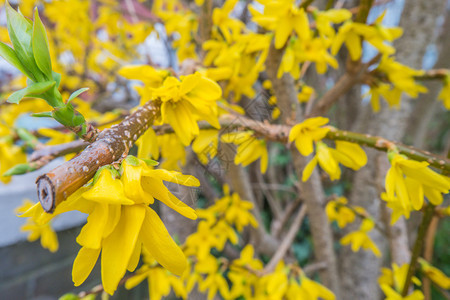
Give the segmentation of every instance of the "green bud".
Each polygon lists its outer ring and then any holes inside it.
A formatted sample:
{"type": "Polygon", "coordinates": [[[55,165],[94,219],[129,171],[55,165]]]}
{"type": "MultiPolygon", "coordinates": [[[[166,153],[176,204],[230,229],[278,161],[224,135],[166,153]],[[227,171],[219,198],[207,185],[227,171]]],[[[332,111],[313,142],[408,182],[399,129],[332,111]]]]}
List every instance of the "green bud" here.
{"type": "MultiPolygon", "coordinates": [[[[85,123],[85,120],[83,116],[77,111],[76,111],[70,103],[69,103],[61,107],[57,107],[53,110],[52,115],[54,119],[63,125],[67,127],[76,127],[81,125],[85,123]]],[[[84,131],[86,130],[84,127],[84,131]]]]}
{"type": "Polygon", "coordinates": [[[125,159],[125,161],[129,164],[133,166],[139,166],[140,164],[140,160],[134,156],[130,155],[128,155],[125,159]]]}

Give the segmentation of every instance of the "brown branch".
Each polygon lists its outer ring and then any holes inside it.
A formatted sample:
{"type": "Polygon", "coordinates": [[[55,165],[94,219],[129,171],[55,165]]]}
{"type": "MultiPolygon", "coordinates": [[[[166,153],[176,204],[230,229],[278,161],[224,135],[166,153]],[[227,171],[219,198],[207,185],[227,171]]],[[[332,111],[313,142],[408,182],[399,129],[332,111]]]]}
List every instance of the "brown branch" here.
{"type": "Polygon", "coordinates": [[[38,149],[32,153],[29,160],[33,162],[41,159],[44,157],[52,157],[52,159],[68,154],[78,152],[86,148],[90,143],[83,140],[77,140],[67,143],[49,146],[38,149]]]}
{"type": "MultiPolygon", "coordinates": [[[[425,239],[424,255],[424,259],[429,262],[431,262],[433,257],[433,252],[435,237],[439,222],[439,217],[435,214],[434,214],[430,223],[425,239]]],[[[431,300],[431,283],[429,278],[428,277],[424,277],[422,281],[422,288],[425,298],[425,300],[431,300]]]]}
{"type": "MultiPolygon", "coordinates": [[[[385,139],[381,137],[341,130],[331,127],[326,136],[326,139],[347,141],[379,150],[385,152],[396,149],[399,153],[417,161],[426,161],[432,166],[446,172],[450,172],[450,160],[432,153],[396,142],[385,139]]],[[[267,123],[256,121],[243,116],[228,115],[221,118],[221,125],[229,129],[242,129],[253,130],[257,136],[263,137],[267,140],[285,143],[288,143],[288,138],[291,127],[283,125],[274,125],[267,123]]],[[[204,124],[201,126],[202,129],[211,128],[210,125],[204,124]]]]}
{"type": "MultiPolygon", "coordinates": [[[[158,112],[152,103],[148,103],[133,114],[129,116],[121,123],[100,133],[98,140],[78,156],[49,173],[38,178],[39,199],[45,203],[50,212],[56,205],[89,180],[100,166],[112,163],[129,150],[123,146],[130,147],[139,136],[148,128],[145,118],[150,123],[158,112]],[[48,199],[49,203],[43,200],[48,199]]],[[[399,153],[418,161],[426,161],[432,166],[450,173],[450,160],[403,144],[387,140],[380,137],[340,130],[332,128],[325,137],[332,140],[342,140],[356,143],[383,151],[388,151],[396,147],[399,153]]],[[[241,116],[228,115],[221,119],[221,125],[227,129],[253,130],[257,135],[273,141],[288,143],[288,137],[291,127],[260,122],[241,116]]],[[[81,141],[76,141],[71,143],[44,148],[37,151],[32,156],[32,161],[37,170],[55,157],[79,151],[89,143],[81,141]]],[[[157,134],[173,133],[173,129],[169,125],[153,126],[157,134]]],[[[199,127],[203,129],[212,128],[207,122],[200,122],[199,127]]]]}
{"type": "Polygon", "coordinates": [[[361,23],[366,23],[369,12],[373,4],[373,0],[361,0],[360,3],[358,10],[358,12],[355,18],[355,21],[361,23]]]}
{"type": "Polygon", "coordinates": [[[448,69],[433,69],[431,70],[427,70],[421,75],[420,75],[413,77],[417,80],[428,80],[439,79],[443,79],[447,76],[450,75],[450,70],[448,69]]]}
{"type": "Polygon", "coordinates": [[[426,236],[427,231],[433,217],[434,211],[435,206],[431,204],[428,204],[424,211],[421,223],[419,229],[418,233],[413,249],[412,254],[407,273],[402,292],[402,297],[406,297],[408,293],[410,286],[412,282],[412,278],[414,275],[418,259],[422,251],[423,246],[426,236]]]}
{"type": "Polygon", "coordinates": [[[38,197],[45,211],[52,212],[56,206],[92,178],[99,167],[110,164],[116,161],[123,159],[128,153],[129,149],[138,138],[152,123],[155,118],[159,113],[159,106],[152,102],[148,102],[119,124],[103,131],[99,134],[97,140],[89,146],[82,152],[78,156],[47,173],[41,176],[37,179],[38,197]]]}
{"type": "Polygon", "coordinates": [[[283,240],[279,247],[268,263],[263,270],[263,274],[267,274],[274,271],[275,268],[279,261],[284,257],[286,253],[289,249],[293,242],[302,222],[304,217],[306,213],[306,205],[302,205],[294,219],[289,230],[283,240]]]}
{"type": "Polygon", "coordinates": [[[347,69],[345,73],[341,76],[333,87],[325,93],[322,97],[313,108],[311,112],[306,117],[312,117],[324,115],[339,98],[344,95],[355,85],[363,82],[367,76],[368,67],[372,65],[378,61],[381,56],[377,54],[372,60],[367,63],[363,64],[358,61],[352,61],[348,58],[347,65],[347,69]]]}

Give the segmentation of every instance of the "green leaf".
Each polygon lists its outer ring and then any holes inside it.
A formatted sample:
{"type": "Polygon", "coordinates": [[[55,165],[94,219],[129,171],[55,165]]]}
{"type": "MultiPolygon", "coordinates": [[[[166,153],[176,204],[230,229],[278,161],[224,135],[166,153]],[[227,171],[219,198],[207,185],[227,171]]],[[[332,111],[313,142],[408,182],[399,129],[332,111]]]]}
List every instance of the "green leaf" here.
{"type": "Polygon", "coordinates": [[[149,166],[158,166],[159,164],[160,163],[154,160],[150,159],[141,158],[141,160],[142,160],[149,166]]]}
{"type": "Polygon", "coordinates": [[[25,75],[31,78],[34,78],[33,74],[29,72],[21,62],[12,48],[1,42],[0,43],[0,56],[2,57],[9,63],[20,71],[25,75]]]}
{"type": "Polygon", "coordinates": [[[36,81],[44,81],[44,77],[42,73],[37,66],[34,57],[31,43],[33,27],[29,21],[19,13],[12,8],[6,0],[6,6],[7,24],[9,35],[13,45],[16,54],[18,58],[27,69],[33,74],[33,78],[30,78],[36,81]]]}
{"type": "Polygon", "coordinates": [[[88,88],[82,88],[80,89],[79,89],[71,94],[67,102],[68,103],[69,103],[78,96],[82,93],[90,89],[88,88]]]}
{"type": "Polygon", "coordinates": [[[45,28],[39,16],[37,8],[35,8],[34,21],[33,25],[32,46],[35,61],[40,70],[46,75],[47,79],[52,79],[52,70],[51,59],[49,49],[49,45],[47,36],[45,28]]]}
{"type": "Polygon", "coordinates": [[[52,115],[52,112],[42,112],[40,113],[35,113],[31,114],[31,116],[36,117],[50,117],[51,119],[52,115]]]}
{"type": "Polygon", "coordinates": [[[61,74],[57,73],[53,71],[52,70],[52,75],[53,79],[57,82],[56,83],[55,87],[58,88],[60,84],[61,80],[61,74]]]}
{"type": "Polygon", "coordinates": [[[26,163],[22,164],[20,164],[16,165],[4,173],[2,176],[8,176],[19,175],[34,171],[36,170],[36,167],[34,167],[26,163]]]}
{"type": "Polygon", "coordinates": [[[35,147],[37,146],[39,142],[37,138],[26,129],[24,128],[17,128],[16,132],[20,138],[22,140],[29,146],[34,148],[35,147]]]}
{"type": "Polygon", "coordinates": [[[35,83],[21,90],[14,92],[6,101],[10,103],[14,103],[18,104],[21,99],[27,96],[34,95],[38,95],[43,93],[55,85],[56,81],[47,81],[45,82],[41,82],[35,83]]]}

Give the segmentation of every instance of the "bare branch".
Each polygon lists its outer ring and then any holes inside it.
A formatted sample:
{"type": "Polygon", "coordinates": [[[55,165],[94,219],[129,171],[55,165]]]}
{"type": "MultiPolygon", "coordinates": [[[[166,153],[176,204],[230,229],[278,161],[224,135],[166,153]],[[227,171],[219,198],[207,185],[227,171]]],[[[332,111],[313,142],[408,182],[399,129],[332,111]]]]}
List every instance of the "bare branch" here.
{"type": "Polygon", "coordinates": [[[289,249],[293,242],[302,222],[304,217],[306,213],[306,205],[302,205],[294,219],[289,230],[283,240],[279,247],[268,263],[265,267],[263,271],[264,275],[274,271],[275,268],[279,261],[284,257],[286,253],[289,249]]]}

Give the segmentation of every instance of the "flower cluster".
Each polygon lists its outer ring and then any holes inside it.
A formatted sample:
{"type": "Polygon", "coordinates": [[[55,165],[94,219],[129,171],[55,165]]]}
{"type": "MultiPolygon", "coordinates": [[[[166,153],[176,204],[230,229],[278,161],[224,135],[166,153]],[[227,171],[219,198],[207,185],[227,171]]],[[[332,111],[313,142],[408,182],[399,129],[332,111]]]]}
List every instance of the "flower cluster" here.
{"type": "Polygon", "coordinates": [[[263,139],[257,139],[254,135],[254,131],[246,131],[244,132],[238,132],[228,133],[221,136],[221,141],[225,143],[232,143],[238,146],[234,161],[236,165],[243,164],[241,165],[246,166],[260,158],[260,169],[263,174],[267,170],[268,162],[268,154],[266,146],[266,141],[263,139]]]}
{"type": "Polygon", "coordinates": [[[314,150],[314,141],[316,148],[316,154],[303,170],[302,178],[303,182],[308,180],[317,164],[319,164],[325,172],[329,175],[331,180],[339,179],[341,175],[341,171],[339,164],[343,165],[354,170],[358,170],[367,163],[367,157],[363,149],[357,144],[344,141],[335,141],[336,148],[331,148],[321,141],[326,135],[330,129],[322,126],[328,123],[329,119],[321,117],[317,117],[308,119],[301,123],[294,126],[289,133],[289,141],[295,141],[295,144],[300,153],[305,156],[310,155],[314,150]]]}
{"type": "Polygon", "coordinates": [[[243,200],[235,193],[231,194],[228,186],[224,186],[224,197],[217,200],[215,204],[205,209],[198,209],[197,213],[200,220],[197,231],[190,235],[182,248],[190,264],[186,272],[179,278],[158,266],[144,250],[144,264],[125,284],[125,288],[132,288],[147,278],[149,286],[149,296],[151,300],[157,300],[169,294],[171,288],[179,298],[187,299],[196,284],[200,292],[205,292],[209,300],[214,299],[218,294],[225,299],[295,299],[299,297],[316,300],[321,299],[334,300],[335,297],[332,292],[320,284],[308,278],[297,265],[286,265],[282,260],[272,272],[265,272],[263,262],[258,258],[252,245],[248,244],[240,250],[239,258],[230,261],[221,254],[227,242],[239,248],[239,235],[246,226],[250,225],[254,227],[259,226],[250,211],[253,207],[251,203],[243,200]]]}
{"type": "MultiPolygon", "coordinates": [[[[403,290],[409,266],[407,263],[399,267],[395,262],[392,266],[392,270],[388,268],[382,268],[380,277],[378,278],[378,282],[382,290],[386,296],[388,300],[400,299],[417,300],[423,300],[425,295],[419,290],[415,290],[406,297],[402,297],[402,290],[403,290]]],[[[415,285],[420,286],[421,282],[415,275],[412,279],[412,281],[415,285]]]]}
{"type": "Polygon", "coordinates": [[[430,163],[411,160],[406,157],[395,152],[390,152],[388,156],[390,160],[391,166],[386,175],[385,183],[386,187],[386,193],[382,194],[382,198],[393,211],[391,218],[391,224],[395,223],[401,215],[409,218],[411,210],[419,210],[423,207],[425,196],[432,205],[440,205],[443,201],[443,194],[449,193],[450,189],[450,178],[437,173],[428,167],[430,163]]]}
{"type": "Polygon", "coordinates": [[[104,290],[109,294],[113,294],[126,271],[134,271],[137,266],[142,251],[147,251],[152,258],[174,274],[181,275],[187,267],[186,259],[182,251],[172,239],[158,215],[150,206],[157,199],[184,216],[191,219],[197,219],[195,211],[175,197],[165,186],[163,181],[172,182],[188,186],[198,186],[200,182],[194,177],[161,169],[154,169],[145,162],[129,155],[122,163],[119,171],[109,167],[102,167],[91,182],[74,193],[68,199],[57,206],[53,215],[45,213],[39,203],[33,206],[24,213],[21,217],[32,217],[37,224],[44,225],[54,216],[72,210],[76,210],[89,214],[87,221],[77,238],[77,243],[82,246],[74,262],[72,276],[76,287],[84,282],[92,270],[101,253],[101,271],[104,290]]]}

